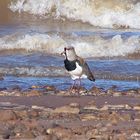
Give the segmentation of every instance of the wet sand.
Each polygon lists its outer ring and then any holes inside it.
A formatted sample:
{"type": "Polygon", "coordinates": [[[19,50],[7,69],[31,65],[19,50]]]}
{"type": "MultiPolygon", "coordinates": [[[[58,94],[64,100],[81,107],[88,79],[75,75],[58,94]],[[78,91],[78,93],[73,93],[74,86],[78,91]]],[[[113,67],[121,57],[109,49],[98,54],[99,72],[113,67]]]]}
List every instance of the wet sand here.
{"type": "Polygon", "coordinates": [[[140,139],[140,89],[134,89],[126,91],[115,91],[113,88],[103,92],[100,88],[94,87],[88,91],[81,87],[79,95],[76,91],[70,92],[69,90],[61,91],[63,90],[58,91],[52,86],[48,86],[43,90],[39,90],[34,87],[27,91],[22,91],[18,88],[13,90],[0,90],[0,138],[2,139],[19,140],[17,139],[26,140],[30,139],[41,140],[90,140],[94,139],[101,140],[127,140],[140,139]]]}
{"type": "Polygon", "coordinates": [[[89,102],[93,101],[97,103],[95,104],[100,107],[101,106],[102,106],[107,102],[109,104],[113,105],[113,104],[117,105],[122,104],[129,104],[134,105],[140,103],[140,99],[136,97],[126,97],[124,96],[120,97],[106,96],[87,96],[83,96],[79,97],[75,96],[66,96],[49,95],[43,95],[45,96],[40,96],[26,97],[28,96],[22,97],[23,96],[19,97],[9,96],[8,97],[4,96],[3,98],[1,95],[0,100],[0,102],[9,102],[13,104],[25,105],[26,106],[30,107],[34,105],[39,106],[47,107],[51,108],[56,108],[62,106],[67,105],[73,102],[78,103],[81,107],[85,106],[89,102]]]}

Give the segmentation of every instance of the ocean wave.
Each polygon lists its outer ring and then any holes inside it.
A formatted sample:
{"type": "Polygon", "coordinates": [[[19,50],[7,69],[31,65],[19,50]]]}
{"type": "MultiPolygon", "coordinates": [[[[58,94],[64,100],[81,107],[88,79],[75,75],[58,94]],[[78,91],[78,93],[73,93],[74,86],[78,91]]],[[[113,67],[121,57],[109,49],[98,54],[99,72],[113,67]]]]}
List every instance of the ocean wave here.
{"type": "Polygon", "coordinates": [[[47,17],[51,17],[59,19],[66,19],[85,22],[89,23],[92,25],[100,27],[111,28],[140,28],[140,4],[139,0],[132,0],[105,0],[107,1],[101,0],[51,0],[37,0],[39,1],[31,0],[18,0],[14,1],[12,0],[11,4],[9,6],[10,9],[14,12],[18,11],[19,13],[24,12],[31,14],[36,15],[47,18],[47,17]]]}
{"type": "Polygon", "coordinates": [[[47,67],[32,67],[28,66],[30,67],[26,66],[27,67],[23,66],[19,67],[18,66],[16,67],[1,67],[0,70],[0,74],[3,75],[8,75],[23,76],[31,76],[36,77],[34,76],[43,77],[60,77],[65,76],[67,75],[65,69],[61,67],[51,67],[53,66],[47,67]]]}
{"type": "Polygon", "coordinates": [[[47,52],[49,54],[53,54],[61,52],[66,45],[65,41],[63,39],[56,35],[52,36],[52,37],[46,34],[41,34],[35,33],[37,34],[27,34],[21,35],[17,34],[4,36],[5,37],[0,38],[0,50],[22,50],[20,49],[30,52],[34,51],[43,52],[47,52]]]}
{"type": "Polygon", "coordinates": [[[92,58],[99,57],[97,58],[106,57],[117,57],[121,56],[126,57],[129,55],[132,56],[133,54],[137,54],[137,58],[139,56],[140,51],[140,36],[136,35],[133,35],[124,39],[122,35],[114,35],[113,37],[106,39],[100,36],[94,36],[96,35],[90,36],[81,36],[75,37],[75,35],[74,34],[68,35],[67,34],[61,35],[52,35],[37,33],[27,33],[25,34],[14,34],[5,36],[0,38],[0,52],[5,50],[6,51],[12,50],[13,52],[19,50],[21,53],[21,50],[27,52],[42,52],[47,54],[51,54],[60,55],[64,48],[70,45],[74,46],[78,55],[83,57],[86,58],[92,58]]]}
{"type": "MultiPolygon", "coordinates": [[[[14,67],[1,67],[0,70],[0,74],[2,75],[9,76],[7,75],[22,77],[69,77],[69,75],[63,67],[57,66],[59,67],[51,66],[46,67],[24,66],[18,66],[14,67]]],[[[110,71],[110,72],[103,70],[105,71],[94,70],[94,74],[97,80],[98,79],[109,79],[114,80],[131,81],[135,81],[139,82],[140,78],[140,74],[135,74],[131,75],[127,73],[114,73],[110,71]]]]}

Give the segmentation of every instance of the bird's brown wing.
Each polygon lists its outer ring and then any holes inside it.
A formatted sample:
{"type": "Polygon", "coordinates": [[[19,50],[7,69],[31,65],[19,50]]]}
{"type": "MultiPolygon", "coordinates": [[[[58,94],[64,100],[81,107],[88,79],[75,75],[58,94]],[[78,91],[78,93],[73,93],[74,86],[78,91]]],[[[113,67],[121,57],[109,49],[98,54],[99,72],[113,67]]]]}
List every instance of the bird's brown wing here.
{"type": "Polygon", "coordinates": [[[85,62],[84,64],[83,71],[87,76],[89,80],[94,81],[95,81],[95,79],[87,63],[85,62]]]}
{"type": "Polygon", "coordinates": [[[79,61],[79,66],[80,64],[83,68],[83,72],[86,76],[87,74],[87,78],[92,81],[95,81],[95,79],[88,65],[84,60],[85,59],[81,59],[83,58],[77,56],[77,60],[79,61]]]}

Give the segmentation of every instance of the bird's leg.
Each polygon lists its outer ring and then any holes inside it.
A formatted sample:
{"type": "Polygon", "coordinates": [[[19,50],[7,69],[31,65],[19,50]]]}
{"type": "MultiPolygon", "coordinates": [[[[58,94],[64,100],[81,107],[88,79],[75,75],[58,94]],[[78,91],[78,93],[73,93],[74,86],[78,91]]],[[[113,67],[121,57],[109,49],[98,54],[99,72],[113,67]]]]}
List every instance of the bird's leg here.
{"type": "Polygon", "coordinates": [[[76,82],[76,81],[75,79],[70,89],[70,92],[73,92],[71,91],[75,88],[76,82]]]}
{"type": "Polygon", "coordinates": [[[81,78],[79,76],[78,82],[79,80],[77,87],[77,91],[79,95],[81,84],[81,78]]]}

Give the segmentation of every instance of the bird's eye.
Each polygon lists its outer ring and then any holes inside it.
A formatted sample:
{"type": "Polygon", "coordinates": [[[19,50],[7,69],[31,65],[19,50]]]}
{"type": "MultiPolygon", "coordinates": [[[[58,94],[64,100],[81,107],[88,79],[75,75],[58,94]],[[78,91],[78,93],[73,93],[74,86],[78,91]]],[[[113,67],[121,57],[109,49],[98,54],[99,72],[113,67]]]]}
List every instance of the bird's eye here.
{"type": "Polygon", "coordinates": [[[72,48],[67,48],[67,50],[70,50],[72,48]]]}

